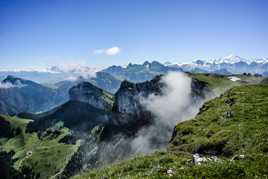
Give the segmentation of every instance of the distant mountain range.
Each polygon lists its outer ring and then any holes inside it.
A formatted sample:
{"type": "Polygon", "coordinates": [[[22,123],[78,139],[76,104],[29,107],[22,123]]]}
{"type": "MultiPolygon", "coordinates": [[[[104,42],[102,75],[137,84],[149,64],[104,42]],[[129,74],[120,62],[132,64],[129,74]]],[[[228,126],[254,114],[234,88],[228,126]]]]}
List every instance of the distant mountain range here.
{"type": "Polygon", "coordinates": [[[51,85],[63,81],[75,81],[81,77],[93,83],[97,86],[111,92],[115,92],[119,87],[120,81],[127,80],[133,82],[142,82],[153,79],[157,75],[166,73],[169,71],[181,71],[197,73],[211,73],[224,75],[248,73],[257,74],[268,76],[268,58],[254,59],[248,59],[240,57],[236,55],[229,55],[229,56],[217,59],[205,60],[198,60],[188,63],[162,63],[155,61],[149,62],[147,61],[142,64],[129,64],[125,67],[121,66],[111,66],[101,70],[96,68],[92,68],[87,66],[79,66],[67,69],[54,66],[44,70],[17,70],[8,70],[0,69],[0,79],[4,79],[6,76],[11,75],[21,78],[28,79],[39,83],[51,85]]]}
{"type": "Polygon", "coordinates": [[[220,74],[235,74],[250,73],[255,74],[257,73],[263,75],[267,75],[268,69],[268,58],[256,59],[248,59],[242,58],[236,55],[229,55],[229,56],[217,59],[213,59],[208,61],[201,60],[197,60],[193,62],[189,63],[177,64],[173,64],[167,63],[167,66],[177,67],[183,69],[184,71],[195,72],[211,73],[220,74]]]}

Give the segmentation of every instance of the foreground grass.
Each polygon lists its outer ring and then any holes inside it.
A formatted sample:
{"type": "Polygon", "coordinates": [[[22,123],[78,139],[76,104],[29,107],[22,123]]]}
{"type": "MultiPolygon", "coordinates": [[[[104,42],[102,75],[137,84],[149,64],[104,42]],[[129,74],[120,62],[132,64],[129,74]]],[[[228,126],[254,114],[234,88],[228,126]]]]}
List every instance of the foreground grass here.
{"type": "Polygon", "coordinates": [[[199,114],[192,120],[178,124],[175,129],[174,135],[166,152],[157,152],[153,154],[145,156],[139,156],[129,160],[119,162],[107,167],[83,173],[74,177],[75,179],[94,178],[239,178],[268,178],[268,85],[251,85],[249,86],[241,86],[235,87],[225,93],[221,96],[204,104],[199,114]],[[215,155],[220,159],[217,161],[206,162],[196,166],[192,161],[192,154],[197,153],[207,156],[215,155]],[[244,156],[241,158],[234,156],[244,156]]]}

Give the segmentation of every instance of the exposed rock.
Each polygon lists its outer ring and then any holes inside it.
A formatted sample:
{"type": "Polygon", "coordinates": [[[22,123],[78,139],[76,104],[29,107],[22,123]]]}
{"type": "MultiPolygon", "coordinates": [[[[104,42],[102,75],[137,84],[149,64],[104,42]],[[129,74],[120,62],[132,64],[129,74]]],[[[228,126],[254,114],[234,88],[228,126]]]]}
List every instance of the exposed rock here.
{"type": "Polygon", "coordinates": [[[241,154],[239,155],[234,155],[231,159],[231,161],[240,160],[245,158],[245,155],[241,154]]]}
{"type": "Polygon", "coordinates": [[[174,173],[172,169],[168,169],[167,171],[167,175],[171,177],[171,175],[172,177],[174,173]]]}
{"type": "Polygon", "coordinates": [[[87,103],[97,108],[104,110],[108,110],[108,111],[112,109],[112,103],[110,97],[111,99],[111,95],[109,96],[108,97],[108,93],[97,87],[88,82],[82,82],[77,85],[71,88],[69,92],[70,98],[70,100],[83,102],[86,103],[87,103]]]}
{"type": "Polygon", "coordinates": [[[135,84],[127,81],[123,81],[118,91],[116,92],[115,97],[114,111],[116,112],[132,114],[140,114],[143,110],[142,105],[141,107],[140,101],[141,97],[146,97],[150,94],[154,93],[155,94],[160,94],[161,92],[161,88],[162,88],[164,84],[160,82],[161,76],[157,76],[157,77],[150,81],[147,81],[143,83],[139,83],[135,84]]]}
{"type": "MultiPolygon", "coordinates": [[[[144,108],[141,104],[140,102],[141,98],[145,98],[149,96],[150,94],[161,95],[162,93],[161,89],[162,90],[165,85],[165,83],[163,83],[161,79],[162,79],[163,75],[158,75],[160,76],[156,76],[153,80],[135,84],[127,81],[123,81],[119,89],[115,94],[115,101],[113,110],[116,112],[132,114],[138,115],[144,112],[144,108]]],[[[195,101],[201,98],[205,97],[205,92],[209,91],[207,85],[207,83],[200,81],[196,79],[192,79],[191,86],[192,92],[192,100],[195,101]]]]}
{"type": "Polygon", "coordinates": [[[197,153],[193,155],[193,163],[196,165],[200,165],[204,162],[207,162],[214,161],[214,162],[219,160],[217,156],[213,156],[207,157],[201,155],[197,153]]]}

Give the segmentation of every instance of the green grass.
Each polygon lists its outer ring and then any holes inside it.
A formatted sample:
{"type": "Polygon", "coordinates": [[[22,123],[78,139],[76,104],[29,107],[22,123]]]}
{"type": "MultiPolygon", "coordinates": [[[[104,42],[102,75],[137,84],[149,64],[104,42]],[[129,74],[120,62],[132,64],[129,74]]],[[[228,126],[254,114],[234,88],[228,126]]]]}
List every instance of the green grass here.
{"type": "Polygon", "coordinates": [[[48,178],[54,175],[62,170],[70,159],[74,152],[78,149],[79,143],[75,145],[59,143],[60,139],[69,134],[69,130],[66,128],[61,129],[61,134],[55,138],[45,138],[39,139],[36,133],[25,133],[25,128],[30,120],[15,118],[17,117],[9,117],[5,116],[5,120],[8,120],[12,126],[21,128],[21,133],[13,138],[4,140],[6,141],[1,145],[1,149],[8,152],[13,150],[16,154],[12,157],[17,160],[14,165],[15,168],[20,171],[27,169],[32,171],[35,176],[40,176],[40,178],[48,178]]]}
{"type": "Polygon", "coordinates": [[[129,160],[121,161],[109,166],[83,173],[74,177],[75,179],[94,178],[163,178],[268,178],[268,85],[253,85],[251,86],[238,86],[231,89],[219,97],[204,104],[199,114],[193,120],[182,122],[176,126],[174,136],[165,152],[157,152],[150,155],[140,156],[135,157],[129,160]],[[192,154],[199,153],[206,156],[217,155],[221,160],[208,162],[196,166],[192,161],[192,154]],[[244,155],[245,159],[231,161],[231,158],[237,155],[244,155]],[[173,172],[171,177],[166,173],[170,168],[173,172]]]}
{"type": "Polygon", "coordinates": [[[231,178],[267,178],[268,174],[267,170],[268,164],[268,159],[267,155],[252,155],[249,157],[242,160],[235,161],[231,161],[226,159],[222,159],[218,162],[208,162],[201,165],[194,165],[190,154],[186,153],[158,152],[150,155],[136,157],[126,161],[123,161],[101,169],[83,173],[72,178],[81,179],[103,178],[116,179],[120,178],[124,179],[155,178],[153,179],[172,178],[231,178]],[[167,175],[168,170],[172,170],[172,176],[167,175]]]}
{"type": "Polygon", "coordinates": [[[230,80],[229,80],[227,76],[216,75],[210,74],[201,74],[196,73],[198,74],[192,74],[192,77],[196,78],[198,80],[203,81],[207,83],[208,83],[209,88],[213,89],[220,88],[226,89],[236,86],[240,84],[238,82],[234,82],[230,80]]]}
{"type": "Polygon", "coordinates": [[[111,93],[104,91],[103,92],[102,98],[108,103],[108,104],[112,106],[114,102],[114,97],[111,93]]]}
{"type": "Polygon", "coordinates": [[[268,86],[260,86],[242,86],[233,88],[220,97],[206,103],[205,103],[201,109],[201,113],[195,117],[195,119],[181,123],[176,126],[176,135],[170,145],[170,150],[175,150],[186,151],[192,153],[202,151],[206,153],[209,153],[208,149],[214,148],[219,154],[225,156],[244,153],[261,153],[266,150],[268,143],[268,86]]]}

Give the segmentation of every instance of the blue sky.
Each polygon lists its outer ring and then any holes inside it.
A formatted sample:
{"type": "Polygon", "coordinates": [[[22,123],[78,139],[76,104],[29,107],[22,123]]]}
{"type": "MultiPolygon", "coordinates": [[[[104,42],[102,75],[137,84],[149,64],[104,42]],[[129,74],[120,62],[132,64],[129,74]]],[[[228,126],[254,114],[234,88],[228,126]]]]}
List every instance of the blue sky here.
{"type": "Polygon", "coordinates": [[[216,58],[234,53],[243,57],[268,57],[268,1],[264,0],[108,0],[9,0],[0,0],[0,68],[7,68],[42,67],[54,65],[79,64],[97,66],[105,66],[115,64],[140,63],[146,60],[170,61],[175,62],[191,61],[197,59],[205,59],[216,58]]]}

